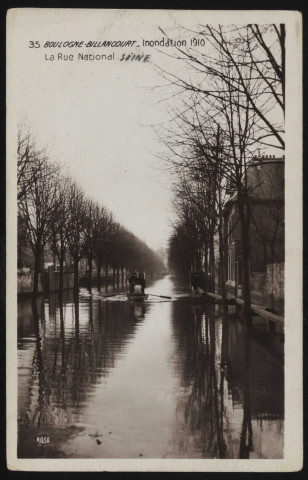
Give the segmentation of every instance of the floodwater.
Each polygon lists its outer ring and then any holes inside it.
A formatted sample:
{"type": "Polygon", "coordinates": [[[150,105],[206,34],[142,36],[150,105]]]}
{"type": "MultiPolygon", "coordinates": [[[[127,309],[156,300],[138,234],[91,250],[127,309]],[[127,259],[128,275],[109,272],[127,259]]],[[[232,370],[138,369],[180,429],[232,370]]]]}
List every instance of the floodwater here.
{"type": "Polygon", "coordinates": [[[106,299],[96,291],[91,295],[81,289],[77,300],[71,292],[64,292],[62,302],[56,294],[47,299],[39,299],[34,306],[30,300],[19,300],[18,338],[18,456],[24,458],[282,458],[284,438],[284,397],[283,332],[269,327],[268,322],[260,317],[254,317],[252,329],[247,329],[234,312],[224,318],[218,307],[208,303],[195,303],[175,286],[172,279],[168,276],[155,282],[146,292],[172,296],[171,301],[152,296],[142,303],[129,302],[123,294],[106,299]],[[37,437],[44,437],[48,443],[42,446],[37,437]]]}

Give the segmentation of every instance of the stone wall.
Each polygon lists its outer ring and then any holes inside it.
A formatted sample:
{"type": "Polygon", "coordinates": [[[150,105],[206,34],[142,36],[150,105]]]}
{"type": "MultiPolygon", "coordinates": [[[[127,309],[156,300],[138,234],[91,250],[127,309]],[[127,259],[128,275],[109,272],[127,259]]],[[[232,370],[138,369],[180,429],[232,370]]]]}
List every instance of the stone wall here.
{"type": "MultiPolygon", "coordinates": [[[[21,269],[17,269],[17,289],[18,293],[24,293],[22,294],[28,293],[32,293],[33,289],[33,271],[30,270],[30,268],[19,268],[21,269]]],[[[39,292],[43,292],[43,274],[39,272],[38,289],[39,292]]]]}
{"type": "MultiPolygon", "coordinates": [[[[46,286],[47,286],[49,292],[56,291],[60,290],[59,289],[59,284],[60,272],[58,271],[54,271],[54,270],[53,266],[49,266],[48,269],[48,281],[46,286]]],[[[70,289],[74,287],[74,273],[65,271],[63,273],[63,289],[70,289]]]]}
{"type": "Polygon", "coordinates": [[[266,296],[266,273],[264,272],[251,272],[250,274],[251,296],[251,301],[252,303],[257,305],[266,306],[267,301],[266,296]]]}
{"type": "Polygon", "coordinates": [[[267,301],[267,305],[275,310],[275,312],[283,314],[284,310],[284,263],[275,263],[267,265],[266,280],[267,301]]]}
{"type": "MultiPolygon", "coordinates": [[[[283,316],[284,310],[284,263],[275,263],[267,265],[267,272],[250,272],[251,300],[252,304],[263,306],[261,307],[272,309],[276,313],[283,316]]],[[[243,298],[243,290],[242,285],[238,285],[236,289],[233,281],[229,281],[225,283],[227,295],[231,297],[243,298]]]]}

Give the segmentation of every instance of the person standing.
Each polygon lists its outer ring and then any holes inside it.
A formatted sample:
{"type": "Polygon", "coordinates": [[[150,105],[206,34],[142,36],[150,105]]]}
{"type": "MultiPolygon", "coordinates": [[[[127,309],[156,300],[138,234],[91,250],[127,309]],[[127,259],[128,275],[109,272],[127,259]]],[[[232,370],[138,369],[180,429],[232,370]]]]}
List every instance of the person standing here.
{"type": "Polygon", "coordinates": [[[191,283],[192,291],[199,293],[199,289],[201,289],[203,292],[204,285],[203,278],[203,274],[202,270],[198,270],[197,272],[195,271],[192,273],[191,278],[191,283]]]}
{"type": "Polygon", "coordinates": [[[138,281],[142,288],[142,294],[146,293],[145,292],[145,280],[144,275],[145,274],[141,273],[139,275],[138,281]]]}
{"type": "Polygon", "coordinates": [[[133,294],[134,292],[134,288],[139,282],[139,280],[136,272],[134,272],[132,276],[129,279],[129,283],[130,293],[133,294]]]}

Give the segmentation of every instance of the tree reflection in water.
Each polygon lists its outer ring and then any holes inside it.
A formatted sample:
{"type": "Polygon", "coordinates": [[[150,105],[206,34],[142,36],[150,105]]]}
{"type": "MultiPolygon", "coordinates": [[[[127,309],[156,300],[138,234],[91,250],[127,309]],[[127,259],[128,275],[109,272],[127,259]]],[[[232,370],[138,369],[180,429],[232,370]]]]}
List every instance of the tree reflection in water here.
{"type": "Polygon", "coordinates": [[[243,421],[241,434],[240,441],[240,458],[245,459],[249,458],[249,453],[252,449],[253,434],[252,430],[251,415],[251,404],[250,400],[251,390],[251,329],[247,328],[243,337],[244,341],[243,350],[244,348],[244,356],[245,360],[243,366],[244,372],[243,395],[243,421]]]}
{"type": "MultiPolygon", "coordinates": [[[[20,310],[27,312],[29,322],[27,325],[21,311],[19,330],[26,339],[33,336],[35,343],[31,370],[27,376],[20,375],[19,384],[19,407],[18,418],[20,431],[29,428],[41,431],[43,427],[64,427],[80,422],[84,408],[97,383],[107,376],[126,345],[126,338],[131,336],[138,323],[143,320],[146,312],[145,306],[131,306],[127,311],[127,305],[115,305],[98,302],[94,305],[91,298],[83,302],[78,295],[74,295],[70,292],[63,292],[63,295],[51,295],[47,304],[40,298],[30,304],[24,300],[20,310]],[[45,323],[45,314],[49,322],[45,323]]],[[[19,452],[23,453],[22,434],[19,444],[19,452]]],[[[31,352],[26,344],[24,350],[31,352]]]]}
{"type": "Polygon", "coordinates": [[[38,309],[38,302],[34,299],[32,302],[32,306],[33,320],[36,339],[36,353],[34,359],[34,361],[37,373],[38,391],[38,398],[37,407],[34,411],[33,419],[38,426],[44,425],[48,419],[48,407],[50,391],[50,388],[44,367],[43,350],[43,342],[45,326],[45,318],[43,314],[39,316],[38,309]]]}
{"type": "MultiPolygon", "coordinates": [[[[280,458],[283,454],[283,417],[284,411],[283,392],[284,388],[282,359],[273,349],[277,347],[277,339],[267,338],[271,332],[246,328],[233,314],[218,311],[213,305],[193,305],[187,298],[170,303],[134,304],[119,301],[109,302],[95,300],[92,296],[75,296],[69,291],[60,296],[51,295],[48,301],[39,298],[36,302],[25,300],[19,304],[18,342],[19,366],[18,388],[19,456],[33,456],[46,454],[33,447],[35,435],[41,431],[51,431],[56,444],[56,430],[62,428],[59,442],[66,440],[82,422],[85,413],[96,394],[110,384],[106,379],[117,370],[115,366],[125,364],[127,351],[130,350],[130,361],[136,353],[134,349],[135,335],[143,327],[141,338],[147,342],[146,332],[157,335],[156,342],[163,344],[167,364],[161,363],[171,375],[173,386],[170,391],[156,377],[158,391],[154,410],[150,415],[159,417],[161,411],[155,410],[161,401],[170,416],[170,447],[165,456],[188,458],[280,458]],[[162,332],[156,331],[151,322],[157,322],[157,315],[163,315],[161,325],[162,332]]],[[[133,381],[138,382],[138,378],[147,378],[149,363],[142,364],[142,355],[148,355],[137,340],[141,364],[136,365],[139,374],[133,381]]],[[[118,395],[126,401],[125,392],[121,391],[122,380],[113,376],[113,385],[118,395]]],[[[141,399],[133,397],[136,404],[148,411],[141,399]]],[[[112,409],[112,401],[108,396],[107,407],[112,409]]],[[[51,453],[57,458],[59,451],[51,453]]],[[[130,380],[125,377],[124,386],[130,380]]],[[[140,434],[146,435],[140,426],[140,434]]],[[[139,412],[133,412],[138,419],[139,412]]]]}
{"type": "Polygon", "coordinates": [[[178,302],[174,303],[173,322],[174,336],[177,340],[177,369],[180,375],[182,387],[184,393],[178,404],[177,415],[177,440],[180,456],[200,456],[204,458],[258,458],[263,456],[262,449],[266,451],[265,443],[270,443],[273,436],[278,435],[278,444],[273,459],[282,457],[283,393],[283,365],[269,353],[265,354],[263,347],[252,338],[252,330],[227,313],[215,311],[215,306],[190,305],[178,302]],[[268,420],[267,430],[268,440],[261,440],[264,423],[264,418],[268,420]],[[253,415],[252,412],[252,399],[253,395],[253,415]]]}

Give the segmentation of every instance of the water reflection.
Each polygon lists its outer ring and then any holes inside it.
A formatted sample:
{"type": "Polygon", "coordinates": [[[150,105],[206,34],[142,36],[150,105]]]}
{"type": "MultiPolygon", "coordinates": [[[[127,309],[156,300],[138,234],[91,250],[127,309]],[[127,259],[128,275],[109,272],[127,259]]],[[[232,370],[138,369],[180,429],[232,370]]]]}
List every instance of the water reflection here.
{"type": "MultiPolygon", "coordinates": [[[[268,332],[266,328],[248,329],[234,315],[220,313],[213,305],[191,304],[188,298],[180,298],[172,302],[162,302],[157,299],[139,304],[122,301],[104,301],[94,296],[64,292],[62,296],[55,295],[44,301],[40,298],[33,304],[30,299],[19,302],[18,331],[18,409],[19,437],[18,456],[23,457],[87,457],[218,458],[279,458],[283,456],[283,365],[281,353],[281,333],[268,332]],[[52,437],[51,445],[45,448],[36,446],[36,434],[46,430],[52,437]]],[[[153,286],[153,292],[171,293],[173,286],[168,278],[153,286]]]]}
{"type": "Polygon", "coordinates": [[[182,455],[195,456],[206,458],[279,458],[283,456],[283,418],[284,412],[283,389],[283,364],[270,351],[266,351],[261,343],[256,342],[251,330],[246,328],[236,317],[217,314],[213,306],[194,308],[184,303],[174,303],[173,325],[177,342],[177,358],[178,369],[182,368],[181,377],[181,384],[183,388],[183,394],[177,410],[179,447],[182,455]]]}

